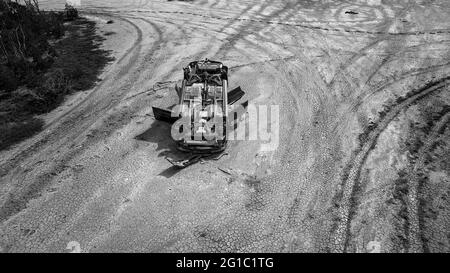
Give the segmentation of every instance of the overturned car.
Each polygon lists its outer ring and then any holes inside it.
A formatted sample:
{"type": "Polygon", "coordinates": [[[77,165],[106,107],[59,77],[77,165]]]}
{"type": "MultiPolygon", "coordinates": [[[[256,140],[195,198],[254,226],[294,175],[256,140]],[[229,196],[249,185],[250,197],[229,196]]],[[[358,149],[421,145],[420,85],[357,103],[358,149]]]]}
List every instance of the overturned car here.
{"type": "Polygon", "coordinates": [[[197,154],[207,154],[220,153],[226,148],[227,142],[228,105],[233,104],[239,100],[245,94],[239,86],[228,93],[228,67],[219,62],[206,59],[204,60],[191,62],[188,66],[184,68],[184,76],[181,88],[176,87],[177,93],[179,97],[179,104],[171,110],[153,107],[155,119],[173,123],[171,135],[176,143],[179,150],[197,154]]]}

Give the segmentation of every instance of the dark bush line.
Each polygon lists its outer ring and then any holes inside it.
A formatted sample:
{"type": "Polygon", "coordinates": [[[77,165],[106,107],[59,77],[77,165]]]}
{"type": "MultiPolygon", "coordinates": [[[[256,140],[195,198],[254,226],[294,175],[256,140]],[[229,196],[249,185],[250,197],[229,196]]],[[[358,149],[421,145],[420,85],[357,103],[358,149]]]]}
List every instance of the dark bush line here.
{"type": "Polygon", "coordinates": [[[69,6],[64,13],[51,13],[39,10],[37,2],[25,1],[25,5],[20,5],[12,1],[0,0],[0,150],[7,148],[12,145],[41,130],[43,122],[35,118],[36,114],[46,113],[57,107],[63,100],[66,95],[77,91],[91,89],[98,80],[98,75],[108,62],[113,60],[107,51],[100,49],[100,44],[104,39],[96,34],[95,23],[82,18],[78,18],[78,12],[69,6]]]}
{"type": "Polygon", "coordinates": [[[53,48],[48,41],[61,38],[65,30],[63,23],[64,13],[44,12],[40,11],[37,2],[24,1],[25,5],[21,5],[16,2],[5,0],[0,0],[0,65],[2,71],[9,71],[15,76],[6,80],[5,76],[0,76],[0,89],[10,92],[17,88],[17,86],[26,83],[35,76],[35,74],[49,68],[55,55],[53,48]]]}
{"type": "Polygon", "coordinates": [[[113,60],[107,51],[100,49],[99,45],[103,40],[96,32],[94,23],[84,19],[78,19],[69,25],[67,28],[69,36],[56,43],[55,50],[58,56],[46,73],[35,78],[27,86],[35,91],[40,99],[33,98],[22,100],[26,103],[25,107],[35,113],[44,113],[52,110],[63,100],[65,95],[78,91],[87,90],[93,87],[98,80],[98,75],[108,62],[113,60]]]}

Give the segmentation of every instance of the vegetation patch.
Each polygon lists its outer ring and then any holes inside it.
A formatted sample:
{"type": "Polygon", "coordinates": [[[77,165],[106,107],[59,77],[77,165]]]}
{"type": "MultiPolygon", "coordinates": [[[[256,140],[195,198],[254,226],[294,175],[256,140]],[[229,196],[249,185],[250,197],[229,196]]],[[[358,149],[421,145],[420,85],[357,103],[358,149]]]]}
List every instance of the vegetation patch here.
{"type": "Polygon", "coordinates": [[[113,60],[109,52],[101,49],[102,37],[97,35],[95,23],[79,17],[77,12],[70,6],[66,8],[66,12],[45,12],[40,10],[37,2],[25,1],[23,5],[10,1],[0,0],[0,137],[0,150],[5,149],[39,131],[44,123],[35,116],[55,109],[63,101],[65,96],[77,91],[87,90],[93,87],[98,80],[98,76],[107,63],[113,60]]]}

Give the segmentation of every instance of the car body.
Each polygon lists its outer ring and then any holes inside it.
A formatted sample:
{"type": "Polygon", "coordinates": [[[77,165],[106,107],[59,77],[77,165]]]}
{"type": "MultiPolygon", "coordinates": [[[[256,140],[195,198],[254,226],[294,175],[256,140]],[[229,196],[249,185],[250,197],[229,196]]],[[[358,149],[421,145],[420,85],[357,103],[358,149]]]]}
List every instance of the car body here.
{"type": "Polygon", "coordinates": [[[235,88],[229,92],[228,89],[228,67],[217,61],[205,60],[191,62],[183,70],[184,74],[180,89],[177,86],[176,89],[179,99],[178,105],[169,110],[153,107],[154,116],[158,120],[173,123],[171,133],[172,138],[176,142],[178,150],[195,154],[209,154],[220,153],[227,147],[228,106],[238,101],[244,94],[240,87],[235,88]]]}
{"type": "Polygon", "coordinates": [[[176,140],[178,149],[188,152],[211,153],[223,151],[226,147],[227,141],[226,135],[228,95],[228,68],[219,62],[212,61],[207,60],[191,62],[184,70],[184,76],[179,97],[179,107],[180,119],[177,121],[180,125],[181,137],[176,140]]]}

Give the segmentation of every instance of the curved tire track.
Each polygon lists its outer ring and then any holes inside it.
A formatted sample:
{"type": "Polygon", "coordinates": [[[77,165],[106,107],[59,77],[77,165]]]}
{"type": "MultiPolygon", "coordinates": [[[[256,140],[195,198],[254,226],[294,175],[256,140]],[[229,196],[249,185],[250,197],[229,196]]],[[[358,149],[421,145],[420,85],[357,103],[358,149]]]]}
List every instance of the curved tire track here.
{"type": "Polygon", "coordinates": [[[404,109],[424,97],[436,91],[447,87],[450,82],[450,77],[431,83],[424,87],[410,93],[404,98],[397,100],[397,103],[390,108],[374,125],[373,127],[366,130],[366,139],[361,145],[347,165],[349,170],[348,173],[343,175],[342,197],[340,199],[338,211],[338,220],[335,232],[333,245],[331,247],[334,252],[345,252],[349,237],[349,227],[352,215],[352,210],[354,209],[357,189],[360,177],[361,170],[369,154],[375,146],[379,136],[386,128],[393,119],[404,109]]]}
{"type": "Polygon", "coordinates": [[[417,253],[421,253],[429,248],[426,247],[426,242],[422,240],[420,214],[419,189],[420,181],[425,171],[425,162],[427,154],[431,149],[433,145],[439,137],[441,130],[447,126],[450,121],[450,113],[448,112],[437,121],[431,130],[429,135],[424,144],[418,152],[417,159],[409,175],[408,200],[408,221],[409,247],[410,245],[409,252],[417,253]]]}
{"type": "MultiPolygon", "coordinates": [[[[77,103],[68,111],[56,119],[45,125],[39,139],[30,145],[27,141],[21,144],[16,148],[18,152],[1,160],[5,163],[0,164],[0,178],[17,166],[18,162],[29,156],[39,148],[39,147],[48,142],[54,137],[53,131],[57,130],[60,122],[69,116],[92,98],[101,88],[105,84],[105,80],[109,78],[109,74],[100,84],[95,87],[93,91],[88,94],[83,100],[77,103]],[[49,129],[52,133],[48,133],[49,129]]],[[[133,53],[133,56],[126,66],[128,66],[134,62],[138,56],[139,52],[139,46],[142,40],[142,31],[137,26],[127,19],[111,16],[112,17],[123,20],[133,26],[137,33],[137,37],[132,46],[116,61],[117,65],[133,53]]]]}

